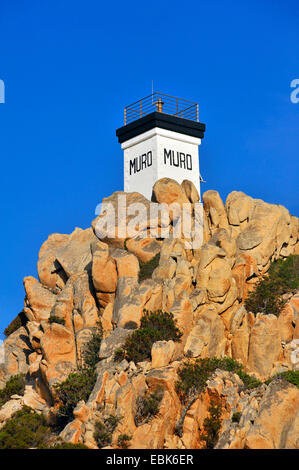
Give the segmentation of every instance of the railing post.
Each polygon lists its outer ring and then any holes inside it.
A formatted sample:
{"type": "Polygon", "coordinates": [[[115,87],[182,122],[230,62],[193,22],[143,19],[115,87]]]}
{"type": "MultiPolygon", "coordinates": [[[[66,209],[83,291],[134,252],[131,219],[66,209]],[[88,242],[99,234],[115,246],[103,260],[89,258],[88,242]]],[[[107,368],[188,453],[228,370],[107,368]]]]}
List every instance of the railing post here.
{"type": "Polygon", "coordinates": [[[126,126],[126,106],[124,109],[124,123],[126,126]]]}
{"type": "Polygon", "coordinates": [[[140,117],[142,117],[142,100],[140,100],[140,117]]]}
{"type": "Polygon", "coordinates": [[[199,122],[199,105],[198,104],[196,105],[197,109],[197,122],[199,122]]]}

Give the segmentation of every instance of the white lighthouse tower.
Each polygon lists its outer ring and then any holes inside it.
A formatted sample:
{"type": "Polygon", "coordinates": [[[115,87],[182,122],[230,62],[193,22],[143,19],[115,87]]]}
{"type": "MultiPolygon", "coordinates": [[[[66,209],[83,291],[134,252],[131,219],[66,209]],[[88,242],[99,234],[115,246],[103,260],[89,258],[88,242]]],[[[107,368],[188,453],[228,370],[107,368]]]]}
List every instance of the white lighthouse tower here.
{"type": "Polygon", "coordinates": [[[166,177],[174,179],[179,183],[186,179],[192,181],[200,194],[200,184],[202,180],[199,168],[198,148],[204,135],[205,129],[205,124],[199,122],[199,115],[198,104],[185,100],[158,93],[153,94],[126,107],[124,114],[124,126],[116,130],[116,134],[124,152],[124,192],[139,192],[150,200],[152,196],[152,188],[157,180],[166,177]]]}

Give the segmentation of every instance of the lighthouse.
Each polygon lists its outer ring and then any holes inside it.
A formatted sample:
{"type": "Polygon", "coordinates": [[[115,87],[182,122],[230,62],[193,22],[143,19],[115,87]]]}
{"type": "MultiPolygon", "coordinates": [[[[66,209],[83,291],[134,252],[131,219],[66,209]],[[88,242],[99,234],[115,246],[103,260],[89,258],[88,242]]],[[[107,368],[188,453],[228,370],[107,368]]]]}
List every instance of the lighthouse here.
{"type": "Polygon", "coordinates": [[[116,134],[124,152],[124,192],[138,192],[144,195],[147,199],[151,200],[153,186],[157,180],[167,177],[176,180],[179,184],[184,180],[192,181],[200,194],[200,182],[203,181],[200,173],[199,164],[198,148],[204,135],[205,129],[205,124],[199,122],[199,107],[197,103],[156,92],[124,108],[124,126],[116,130],[116,134]]]}

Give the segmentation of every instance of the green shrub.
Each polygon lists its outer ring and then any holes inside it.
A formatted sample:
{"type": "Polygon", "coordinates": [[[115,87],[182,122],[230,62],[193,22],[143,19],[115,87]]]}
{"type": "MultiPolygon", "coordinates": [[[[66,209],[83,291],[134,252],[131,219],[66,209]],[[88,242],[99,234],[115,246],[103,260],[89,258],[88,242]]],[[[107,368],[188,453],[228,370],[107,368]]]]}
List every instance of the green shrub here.
{"type": "Polygon", "coordinates": [[[90,339],[84,346],[82,355],[83,357],[84,366],[95,370],[96,365],[99,361],[99,352],[101,343],[103,336],[103,331],[102,326],[99,321],[97,327],[93,330],[92,335],[90,339]]]}
{"type": "Polygon", "coordinates": [[[109,432],[113,433],[117,426],[120,421],[121,421],[122,417],[113,415],[110,414],[104,421],[106,428],[109,432]]]}
{"type": "Polygon", "coordinates": [[[299,388],[299,372],[298,370],[296,371],[286,371],[278,375],[281,379],[285,380],[299,388]]]}
{"type": "Polygon", "coordinates": [[[65,442],[61,443],[58,443],[53,445],[53,446],[47,448],[52,449],[87,449],[89,448],[85,445],[81,443],[74,444],[65,442]]]}
{"type": "Polygon", "coordinates": [[[112,434],[107,431],[104,424],[100,421],[96,421],[95,426],[94,438],[99,448],[105,447],[110,445],[112,440],[112,434]]]}
{"type": "Polygon", "coordinates": [[[161,338],[168,340],[179,341],[182,335],[182,334],[176,326],[174,318],[172,313],[163,312],[162,310],[154,311],[149,311],[144,309],[142,317],[140,321],[140,329],[150,329],[154,330],[159,331],[161,338]]]}
{"type": "Polygon", "coordinates": [[[160,310],[155,312],[151,312],[144,310],[144,314],[141,320],[140,328],[134,331],[127,339],[123,347],[119,349],[115,352],[115,360],[127,359],[129,361],[140,362],[151,357],[151,349],[154,342],[162,340],[167,340],[180,341],[182,334],[176,326],[176,323],[171,313],[164,312],[160,310]]]}
{"type": "Polygon", "coordinates": [[[256,314],[260,312],[266,314],[270,314],[279,315],[287,300],[281,298],[283,294],[294,292],[299,288],[299,255],[291,255],[284,260],[280,259],[271,263],[268,273],[259,280],[255,286],[254,290],[249,293],[245,302],[246,309],[256,314]]]}
{"type": "Polygon", "coordinates": [[[9,380],[7,381],[4,389],[0,390],[0,407],[4,405],[10,398],[13,395],[21,395],[21,397],[24,393],[25,387],[25,374],[19,374],[9,378],[9,380]]]}
{"type": "Polygon", "coordinates": [[[50,435],[50,430],[43,415],[38,414],[25,405],[21,410],[15,413],[12,417],[0,430],[0,449],[23,449],[44,447],[50,435]]]}
{"type": "Polygon", "coordinates": [[[7,337],[13,333],[21,327],[26,325],[28,321],[28,320],[24,312],[22,311],[21,311],[4,330],[4,335],[7,337]]]}
{"type": "Polygon", "coordinates": [[[50,324],[55,323],[63,325],[65,325],[65,321],[64,319],[54,315],[53,315],[51,316],[50,316],[48,321],[49,321],[50,324]]]}
{"type": "Polygon", "coordinates": [[[276,261],[272,262],[268,272],[270,278],[279,280],[282,284],[282,287],[285,292],[296,291],[299,286],[299,255],[291,255],[284,259],[280,259],[276,261]]]}
{"type": "Polygon", "coordinates": [[[211,400],[210,406],[208,410],[211,415],[205,419],[203,424],[204,432],[201,434],[200,439],[205,441],[207,449],[213,449],[217,442],[219,433],[221,426],[221,405],[217,404],[215,400],[211,400]]]}
{"type": "Polygon", "coordinates": [[[299,388],[299,371],[293,371],[289,370],[281,373],[279,373],[270,378],[266,383],[268,384],[275,379],[282,379],[294,385],[298,388],[299,388]]]}
{"type": "Polygon", "coordinates": [[[176,384],[176,390],[178,394],[180,399],[183,403],[187,402],[189,398],[200,393],[205,387],[210,374],[214,369],[206,367],[210,365],[209,364],[208,360],[202,359],[194,362],[186,362],[178,369],[178,373],[179,379],[176,384]]]}
{"type": "Polygon", "coordinates": [[[59,427],[64,427],[67,423],[73,419],[73,411],[79,401],[83,400],[87,401],[96,381],[96,375],[94,370],[90,369],[84,369],[75,373],[71,373],[66,380],[54,386],[55,393],[58,401],[60,404],[58,411],[59,427]]]}
{"type": "Polygon", "coordinates": [[[117,426],[117,425],[122,418],[113,415],[109,415],[108,417],[103,420],[105,421],[97,421],[95,424],[94,438],[99,448],[105,447],[110,445],[112,441],[112,436],[117,426]]]}
{"type": "Polygon", "coordinates": [[[246,389],[252,389],[257,387],[262,384],[261,383],[261,382],[253,376],[251,376],[241,370],[240,370],[236,372],[238,374],[240,378],[243,382],[246,389]]]}
{"type": "Polygon", "coordinates": [[[233,412],[232,418],[232,422],[237,423],[239,423],[240,422],[241,414],[242,416],[241,412],[235,412],[234,414],[233,412]]]}
{"type": "Polygon", "coordinates": [[[120,434],[118,438],[118,446],[123,449],[127,449],[129,445],[129,442],[132,438],[133,437],[126,434],[120,434]]]}
{"type": "Polygon", "coordinates": [[[129,337],[128,337],[123,347],[115,351],[115,360],[120,361],[118,360],[127,359],[128,361],[141,362],[150,357],[151,349],[152,345],[155,341],[155,336],[154,332],[146,330],[137,330],[129,337]]]}
{"type": "Polygon", "coordinates": [[[216,369],[220,369],[238,374],[241,379],[244,383],[244,388],[253,388],[258,386],[261,383],[256,379],[243,372],[243,366],[235,360],[230,358],[224,358],[220,359],[213,357],[215,358],[210,358],[198,359],[193,362],[185,362],[178,370],[179,379],[176,384],[176,390],[182,402],[187,403],[190,399],[203,391],[210,376],[216,369]]]}
{"type": "Polygon", "coordinates": [[[144,281],[142,280],[150,279],[155,268],[159,265],[160,257],[160,253],[158,253],[149,261],[145,263],[140,262],[139,281],[140,282],[144,281]]]}
{"type": "Polygon", "coordinates": [[[143,396],[137,398],[136,403],[135,423],[137,427],[138,426],[147,422],[152,418],[157,415],[160,405],[162,399],[164,394],[164,391],[162,387],[157,387],[154,391],[148,395],[143,396]]]}

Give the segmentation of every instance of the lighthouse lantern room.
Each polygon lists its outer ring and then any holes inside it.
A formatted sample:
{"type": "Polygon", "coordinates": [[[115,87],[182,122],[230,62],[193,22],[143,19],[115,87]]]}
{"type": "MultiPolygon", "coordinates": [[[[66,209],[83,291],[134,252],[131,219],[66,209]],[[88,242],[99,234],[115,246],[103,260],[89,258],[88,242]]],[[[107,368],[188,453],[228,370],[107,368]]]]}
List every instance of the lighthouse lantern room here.
{"type": "Polygon", "coordinates": [[[124,192],[139,192],[150,200],[152,196],[152,188],[157,180],[166,177],[174,179],[179,183],[186,179],[192,181],[200,194],[200,184],[202,180],[199,168],[198,148],[204,135],[205,129],[205,124],[199,122],[199,108],[197,103],[155,92],[151,95],[136,102],[126,107],[124,111],[124,126],[116,130],[116,134],[124,152],[124,192]]]}

